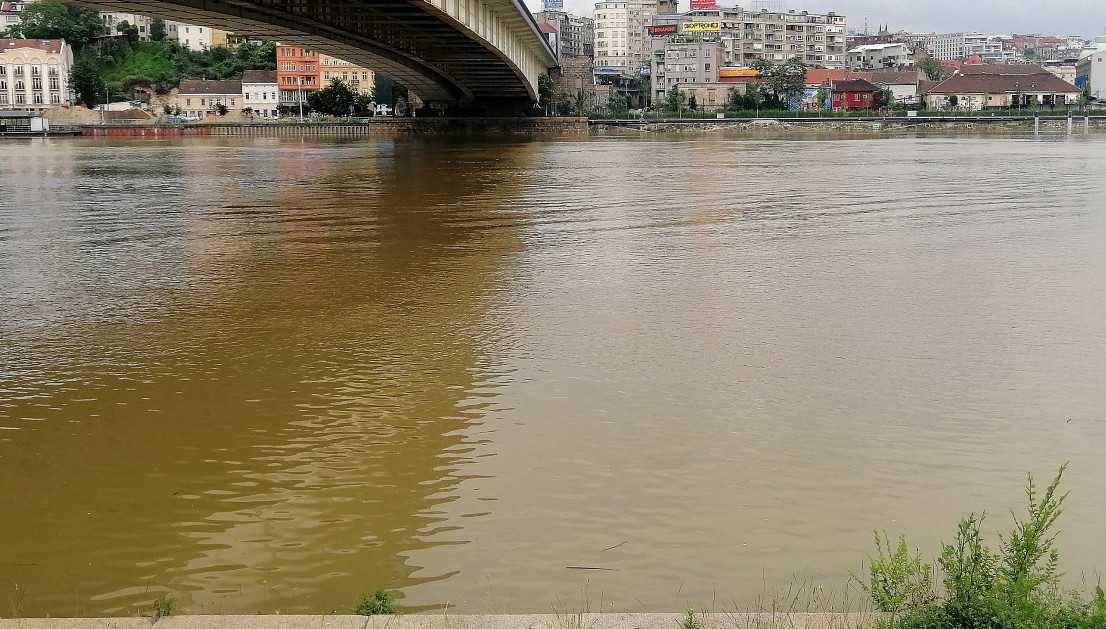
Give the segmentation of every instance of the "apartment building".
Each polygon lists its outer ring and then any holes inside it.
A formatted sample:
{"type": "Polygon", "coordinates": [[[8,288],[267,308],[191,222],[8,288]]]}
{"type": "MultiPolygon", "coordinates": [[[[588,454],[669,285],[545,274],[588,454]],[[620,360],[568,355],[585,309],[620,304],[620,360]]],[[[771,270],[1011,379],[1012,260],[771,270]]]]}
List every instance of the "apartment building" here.
{"type": "Polygon", "coordinates": [[[264,70],[245,70],[242,75],[241,86],[243,99],[243,109],[248,108],[260,116],[267,118],[279,118],[279,97],[277,77],[276,71],[264,70]]]}
{"type": "Polygon", "coordinates": [[[150,25],[152,18],[145,16],[132,13],[108,11],[101,11],[100,16],[105,28],[106,33],[113,35],[119,33],[119,27],[124,21],[129,25],[137,27],[140,41],[149,41],[150,37],[150,25]]]}
{"type": "Polygon", "coordinates": [[[208,27],[176,22],[166,22],[167,37],[175,39],[185,48],[192,51],[201,51],[221,47],[227,47],[229,32],[208,27]]]}
{"type": "Polygon", "coordinates": [[[935,35],[925,41],[927,54],[939,60],[946,61],[966,59],[977,54],[985,63],[1000,63],[1012,61],[1017,58],[1017,52],[1005,43],[1006,39],[1011,39],[995,35],[986,35],[976,32],[966,32],[935,35]]]}
{"type": "Polygon", "coordinates": [[[319,62],[319,54],[301,47],[282,45],[277,45],[277,75],[280,106],[289,110],[298,109],[306,100],[308,94],[321,88],[319,62]]]}
{"type": "Polygon", "coordinates": [[[849,69],[856,70],[866,70],[908,67],[913,65],[913,58],[909,46],[904,43],[885,43],[859,46],[848,51],[847,56],[849,69]]]}
{"type": "Polygon", "coordinates": [[[55,105],[73,105],[74,97],[70,82],[70,74],[73,63],[72,48],[63,40],[0,39],[0,109],[43,110],[55,105]]]}
{"type": "Polygon", "coordinates": [[[725,65],[746,66],[760,58],[779,64],[795,57],[810,66],[838,69],[846,66],[846,17],[835,13],[817,14],[798,12],[746,11],[740,8],[695,9],[683,14],[654,16],[652,31],[662,37],[654,40],[653,50],[663,49],[664,37],[717,36],[725,52],[725,65]],[[717,32],[689,31],[686,25],[697,22],[718,22],[717,32]],[[660,33],[657,27],[667,28],[668,33],[660,33]]]}
{"type": "Polygon", "coordinates": [[[1099,100],[1106,100],[1106,36],[1101,36],[1094,39],[1083,51],[1076,66],[1076,76],[1075,85],[1082,90],[1088,85],[1092,97],[1099,100]]]}
{"type": "MultiPolygon", "coordinates": [[[[677,38],[666,40],[663,45],[663,49],[653,55],[651,70],[653,95],[651,95],[654,103],[662,103],[671,90],[677,87],[687,92],[689,85],[718,84],[719,68],[724,65],[725,53],[724,47],[718,37],[701,40],[689,40],[677,38]]],[[[708,100],[696,98],[706,106],[708,100]]]]}
{"type": "Polygon", "coordinates": [[[676,13],[676,0],[614,0],[596,3],[594,23],[595,40],[594,47],[594,60],[596,69],[613,69],[632,74],[647,72],[651,62],[652,44],[646,30],[657,13],[676,13]]]}
{"type": "Polygon", "coordinates": [[[557,53],[559,59],[573,59],[579,57],[594,57],[595,27],[595,21],[590,18],[577,16],[558,10],[545,10],[535,14],[536,21],[540,24],[547,24],[557,32],[558,48],[557,53]]]}
{"type": "Polygon", "coordinates": [[[336,78],[343,81],[356,91],[372,95],[375,85],[375,75],[372,70],[352,63],[323,54],[319,54],[318,62],[320,87],[324,87],[336,78]]]}
{"type": "Polygon", "coordinates": [[[21,14],[25,7],[33,2],[33,0],[14,0],[0,2],[0,33],[14,26],[18,25],[21,21],[21,14]]]}
{"type": "Polygon", "coordinates": [[[244,108],[242,81],[232,81],[184,80],[180,82],[177,95],[173,98],[170,104],[179,107],[184,118],[197,119],[218,115],[222,106],[229,111],[244,108]]]}

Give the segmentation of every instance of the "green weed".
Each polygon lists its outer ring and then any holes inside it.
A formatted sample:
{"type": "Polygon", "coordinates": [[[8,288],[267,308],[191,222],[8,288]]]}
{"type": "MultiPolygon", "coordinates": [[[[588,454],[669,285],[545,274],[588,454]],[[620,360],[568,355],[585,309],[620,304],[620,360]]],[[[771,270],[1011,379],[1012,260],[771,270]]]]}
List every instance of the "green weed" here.
{"type": "Polygon", "coordinates": [[[168,595],[164,595],[154,600],[153,604],[154,610],[153,618],[158,618],[171,616],[177,611],[177,600],[174,596],[168,595]]]}
{"type": "Polygon", "coordinates": [[[690,609],[688,609],[684,618],[680,624],[680,629],[702,629],[702,625],[700,620],[694,611],[690,609]]]}
{"type": "Polygon", "coordinates": [[[371,594],[362,594],[361,600],[354,609],[354,614],[365,616],[391,614],[395,613],[394,595],[383,588],[378,588],[371,594]]]}

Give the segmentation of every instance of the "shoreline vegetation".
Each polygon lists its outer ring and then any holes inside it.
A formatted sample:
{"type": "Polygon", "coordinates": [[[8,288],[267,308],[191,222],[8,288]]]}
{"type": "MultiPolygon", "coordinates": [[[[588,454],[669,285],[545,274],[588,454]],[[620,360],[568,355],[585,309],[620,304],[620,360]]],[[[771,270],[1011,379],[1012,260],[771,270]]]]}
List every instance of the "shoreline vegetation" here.
{"type": "MultiPolygon", "coordinates": [[[[1106,593],[1099,582],[1090,594],[1062,586],[1056,526],[1069,494],[1059,489],[1068,466],[1066,462],[1042,491],[1031,473],[1026,475],[1026,507],[1020,515],[1011,508],[1012,527],[997,534],[997,549],[988,547],[983,530],[987,513],[972,513],[960,519],[951,542],[941,541],[941,552],[934,562],[925,558],[919,549],[911,549],[904,534],[893,541],[886,531],[874,530],[875,554],[866,556],[861,576],[849,571],[850,583],[862,592],[861,600],[838,596],[810,583],[793,584],[786,591],[765,595],[745,611],[688,608],[684,613],[592,612],[586,599],[573,611],[553,606],[553,614],[451,615],[446,608],[401,610],[393,593],[385,587],[362,593],[360,601],[340,614],[293,616],[254,615],[254,621],[234,621],[236,626],[272,627],[272,618],[283,618],[280,627],[347,626],[424,629],[460,629],[464,627],[521,627],[549,629],[1018,629],[1106,629],[1106,593]]],[[[178,613],[177,598],[164,593],[132,618],[152,623],[178,613]]],[[[24,619],[16,613],[9,621],[0,617],[0,629],[72,627],[76,619],[24,619]]],[[[189,627],[221,626],[225,619],[252,617],[203,615],[190,616],[189,627]]]]}

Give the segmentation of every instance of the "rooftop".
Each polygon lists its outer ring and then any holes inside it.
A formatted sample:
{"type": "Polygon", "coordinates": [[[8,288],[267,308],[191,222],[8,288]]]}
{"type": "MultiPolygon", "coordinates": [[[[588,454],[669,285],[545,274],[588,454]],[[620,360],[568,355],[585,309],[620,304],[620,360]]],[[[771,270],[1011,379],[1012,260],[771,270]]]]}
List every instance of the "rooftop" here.
{"type": "Polygon", "coordinates": [[[23,48],[28,48],[35,49],[50,53],[60,53],[65,44],[64,40],[57,39],[47,40],[23,39],[0,39],[0,53],[23,48]]]}

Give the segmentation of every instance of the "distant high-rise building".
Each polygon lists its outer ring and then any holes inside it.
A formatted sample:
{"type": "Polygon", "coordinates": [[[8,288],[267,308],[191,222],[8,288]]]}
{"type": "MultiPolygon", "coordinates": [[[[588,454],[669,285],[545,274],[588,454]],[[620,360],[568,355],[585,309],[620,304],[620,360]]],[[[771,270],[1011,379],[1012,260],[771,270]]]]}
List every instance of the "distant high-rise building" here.
{"type": "Polygon", "coordinates": [[[564,59],[579,57],[594,57],[594,50],[595,24],[593,19],[569,14],[563,11],[547,10],[535,14],[535,18],[539,24],[547,24],[557,32],[558,48],[557,54],[559,58],[564,59]]]}
{"type": "Polygon", "coordinates": [[[633,74],[648,70],[651,62],[652,46],[647,30],[654,16],[660,13],[675,13],[677,0],[610,0],[595,3],[595,68],[600,69],[614,69],[633,74]]]}

